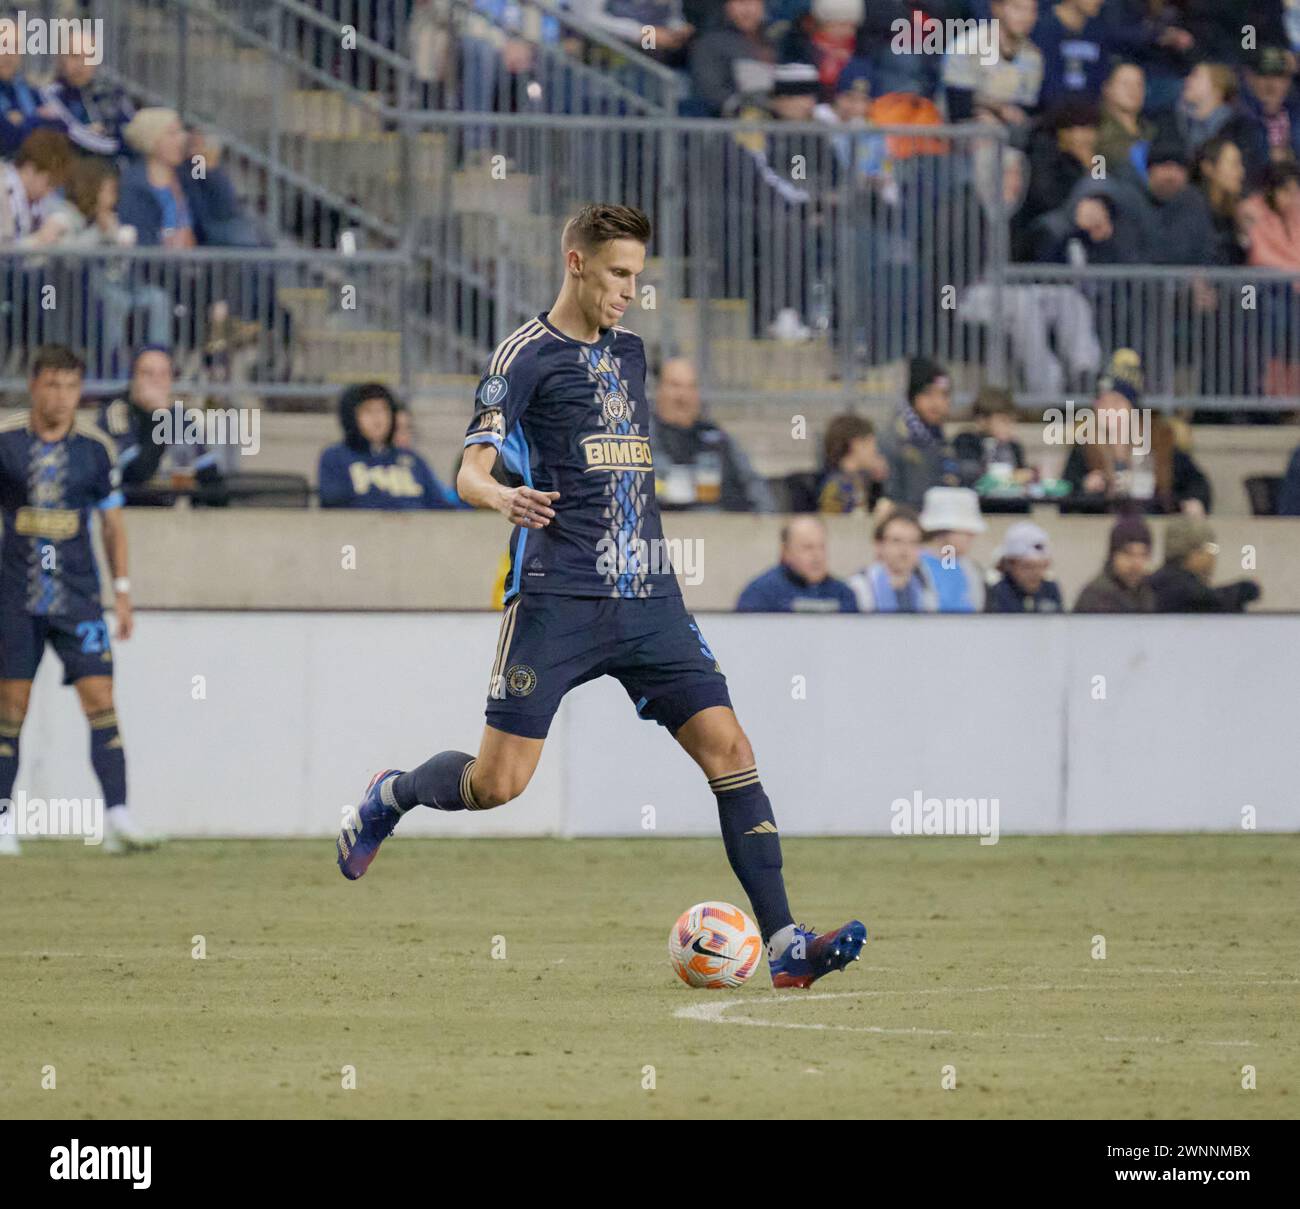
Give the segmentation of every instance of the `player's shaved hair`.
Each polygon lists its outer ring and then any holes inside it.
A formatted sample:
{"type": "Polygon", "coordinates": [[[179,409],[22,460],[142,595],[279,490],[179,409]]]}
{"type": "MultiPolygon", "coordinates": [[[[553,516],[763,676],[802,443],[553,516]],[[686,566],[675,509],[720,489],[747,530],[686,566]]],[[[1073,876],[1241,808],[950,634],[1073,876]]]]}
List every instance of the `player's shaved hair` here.
{"type": "Polygon", "coordinates": [[[645,245],[649,243],[652,232],[651,222],[644,213],[633,207],[601,203],[584,205],[566,224],[562,236],[562,253],[577,249],[587,255],[606,243],[618,239],[630,239],[645,245]]]}

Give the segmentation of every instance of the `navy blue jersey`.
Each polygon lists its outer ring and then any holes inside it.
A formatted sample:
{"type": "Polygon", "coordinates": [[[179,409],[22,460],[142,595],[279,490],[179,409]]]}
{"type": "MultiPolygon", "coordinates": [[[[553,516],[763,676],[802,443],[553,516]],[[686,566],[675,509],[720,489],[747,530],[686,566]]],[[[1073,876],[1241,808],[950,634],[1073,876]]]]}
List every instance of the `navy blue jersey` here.
{"type": "Polygon", "coordinates": [[[31,429],[29,416],[21,415],[0,423],[0,510],[3,516],[3,545],[0,554],[0,609],[22,611],[36,616],[97,617],[102,614],[97,567],[92,544],[91,517],[96,510],[122,506],[112,442],[90,422],[78,419],[65,437],[52,443],[40,440],[31,429]]]}
{"type": "Polygon", "coordinates": [[[501,454],[507,470],[538,491],[559,491],[551,524],[537,531],[516,527],[510,539],[511,564],[506,583],[507,601],[518,592],[629,598],[681,596],[664,541],[656,499],[645,385],[645,354],[641,338],[621,327],[606,328],[595,343],[587,344],[565,337],[540,316],[520,327],[498,347],[477,389],[474,414],[464,444],[490,443],[501,454]]]}

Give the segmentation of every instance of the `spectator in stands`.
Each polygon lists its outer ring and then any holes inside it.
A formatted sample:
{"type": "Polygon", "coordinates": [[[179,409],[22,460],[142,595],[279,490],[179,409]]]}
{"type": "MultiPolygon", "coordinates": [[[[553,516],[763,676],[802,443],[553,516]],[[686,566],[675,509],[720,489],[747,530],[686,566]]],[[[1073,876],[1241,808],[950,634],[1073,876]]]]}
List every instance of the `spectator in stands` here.
{"type": "Polygon", "coordinates": [[[61,129],[56,108],[41,101],[39,90],[28,81],[22,69],[24,56],[16,50],[10,53],[8,40],[0,38],[0,157],[11,158],[30,133],[45,126],[61,129]]]}
{"type": "Polygon", "coordinates": [[[658,60],[674,67],[683,66],[681,53],[690,41],[695,31],[691,24],[684,20],[681,0],[568,0],[564,7],[586,27],[623,41],[658,60]],[[647,46],[647,30],[652,34],[653,41],[647,46]]]}
{"type": "Polygon", "coordinates": [[[1060,103],[1047,115],[1045,135],[1034,138],[1029,153],[1029,177],[1027,195],[1019,219],[1025,225],[1062,206],[1080,181],[1091,179],[1097,147],[1099,112],[1095,102],[1073,99],[1060,103]]]}
{"type": "Polygon", "coordinates": [[[1238,213],[1249,264],[1300,272],[1300,168],[1293,164],[1276,163],[1266,166],[1262,188],[1241,203],[1238,213]]]}
{"type": "Polygon", "coordinates": [[[230,179],[220,165],[220,149],[200,134],[190,140],[176,112],[165,108],[140,109],[123,133],[128,142],[142,157],[128,165],[121,178],[119,212],[122,221],[136,228],[139,245],[178,248],[201,246],[257,247],[265,243],[243,210],[230,179]],[[202,174],[180,169],[182,164],[202,164],[202,174]]]}
{"type": "Polygon", "coordinates": [[[986,591],[984,570],[971,557],[975,536],[988,528],[981,517],[978,496],[968,488],[936,487],[927,491],[920,519],[926,547],[921,554],[922,571],[934,588],[939,612],[952,613],[984,612],[986,591]]]}
{"type": "Polygon", "coordinates": [[[845,514],[857,512],[873,513],[881,498],[882,483],[888,478],[889,466],[877,449],[874,426],[870,420],[855,413],[847,413],[833,418],[828,425],[824,440],[824,475],[818,494],[818,511],[827,514],[845,514]]]}
{"type": "Polygon", "coordinates": [[[0,247],[18,245],[36,234],[45,211],[64,182],[72,164],[72,154],[66,137],[53,129],[37,129],[27,136],[12,163],[0,161],[0,247]]]}
{"type": "Polygon", "coordinates": [[[839,167],[856,185],[876,181],[883,176],[887,160],[887,138],[868,129],[871,113],[871,64],[864,58],[853,58],[842,68],[837,79],[833,102],[817,104],[813,113],[815,119],[846,130],[831,137],[830,147],[839,167]]]}
{"type": "Polygon", "coordinates": [[[708,116],[720,116],[726,103],[735,95],[760,90],[771,77],[771,66],[776,60],[775,50],[763,37],[764,12],[762,0],[725,0],[725,26],[696,38],[689,47],[688,58],[693,98],[702,113],[708,116]]]}
{"type": "Polygon", "coordinates": [[[1153,262],[1159,264],[1214,265],[1219,248],[1219,243],[1209,205],[1203,194],[1191,184],[1189,167],[1181,140],[1174,136],[1154,139],[1149,150],[1146,176],[1151,220],[1148,244],[1153,262]]]}
{"type": "Polygon", "coordinates": [[[1145,179],[1147,149],[1155,130],[1155,124],[1142,116],[1145,97],[1145,78],[1142,68],[1135,63],[1122,61],[1114,63],[1108,74],[1102,92],[1102,116],[1098,131],[1098,153],[1103,156],[1106,176],[1140,181],[1145,179]]]}
{"type": "Polygon", "coordinates": [[[992,0],[990,7],[992,17],[997,23],[999,50],[997,63],[984,65],[975,49],[962,43],[944,59],[943,76],[949,120],[955,122],[976,118],[1001,123],[1019,135],[1027,135],[1030,118],[1039,105],[1043,73],[1043,57],[1030,39],[1038,14],[1038,0],[992,0]]]}
{"type": "Polygon", "coordinates": [[[1027,466],[1023,447],[1015,435],[1017,411],[1011,392],[1003,388],[986,385],[979,392],[972,406],[975,429],[958,434],[953,442],[954,452],[960,464],[961,477],[968,484],[975,485],[984,480],[1003,486],[1013,484],[1024,485],[1034,480],[1035,472],[1027,466]]]}
{"type": "Polygon", "coordinates": [[[1074,607],[1074,613],[1147,613],[1155,610],[1155,592],[1146,581],[1150,568],[1153,543],[1150,528],[1139,515],[1124,515],[1117,519],[1110,532],[1108,554],[1103,570],[1081,590],[1074,607]]]}
{"type": "Polygon", "coordinates": [[[742,449],[720,426],[703,417],[695,368],[686,358],[672,358],[662,363],[650,436],[655,464],[657,498],[662,508],[675,509],[774,512],[775,503],[768,485],[754,469],[742,449]]]}
{"type": "Polygon", "coordinates": [[[1215,237],[1214,263],[1225,265],[1240,265],[1246,257],[1238,217],[1245,179],[1244,161],[1237,144],[1221,136],[1216,136],[1203,144],[1199,152],[1193,177],[1209,208],[1215,237]]]}
{"type": "Polygon", "coordinates": [[[1255,580],[1245,579],[1215,588],[1210,586],[1219,550],[1212,527],[1204,518],[1180,516],[1170,520],[1165,531],[1165,563],[1148,581],[1155,595],[1155,611],[1165,613],[1208,612],[1241,612],[1262,594],[1255,580]]]}
{"type": "Polygon", "coordinates": [[[1162,0],[1108,0],[1102,15],[1108,27],[1108,45],[1114,55],[1137,64],[1144,73],[1147,110],[1152,113],[1168,108],[1176,100],[1196,50],[1194,37],[1187,31],[1180,5],[1162,0]]]}
{"type": "Polygon", "coordinates": [[[174,363],[169,349],[157,345],[140,347],[132,361],[126,394],[101,403],[98,412],[98,426],[114,440],[117,448],[117,463],[127,503],[134,506],[171,506],[176,500],[174,492],[152,484],[159,475],[165,456],[171,473],[194,480],[198,488],[195,500],[215,504],[225,503],[225,487],[216,452],[203,444],[185,442],[183,426],[172,425],[171,440],[166,439],[167,432],[158,421],[174,408],[185,406],[175,393],[174,363]]]}
{"type": "Polygon", "coordinates": [[[1237,104],[1238,88],[1237,77],[1232,68],[1220,63],[1203,62],[1196,65],[1185,78],[1180,99],[1172,108],[1158,115],[1156,121],[1158,135],[1178,138],[1183,145],[1186,160],[1195,161],[1201,156],[1202,150],[1211,139],[1226,137],[1240,146],[1251,137],[1251,121],[1237,104]]]}
{"type": "Polygon", "coordinates": [[[799,516],[791,519],[781,529],[780,563],[748,583],[740,594],[736,608],[738,612],[784,612],[855,613],[857,608],[853,593],[844,582],[832,577],[829,572],[825,523],[815,516],[799,516]]]}
{"type": "Polygon", "coordinates": [[[1090,433],[1086,427],[1078,431],[1061,477],[1070,484],[1076,496],[1090,497],[1092,507],[1125,509],[1130,502],[1156,512],[1191,512],[1202,516],[1213,508],[1210,483],[1189,453],[1190,438],[1165,417],[1139,412],[1140,387],[1131,376],[1112,373],[1103,379],[1093,408],[1094,428],[1090,433]]]}
{"type": "Polygon", "coordinates": [[[778,49],[779,58],[787,62],[808,62],[817,69],[822,99],[835,97],[841,72],[853,57],[858,43],[858,30],[865,16],[865,0],[811,0],[809,10],[803,18],[792,23],[778,49]]]}
{"type": "Polygon", "coordinates": [[[908,507],[895,507],[877,523],[874,533],[876,560],[867,567],[848,580],[860,612],[932,613],[938,611],[938,596],[921,565],[922,526],[915,510],[908,507]]]}
{"type": "Polygon", "coordinates": [[[1032,40],[1043,56],[1043,78],[1040,100],[1044,108],[1069,99],[1094,100],[1100,95],[1109,54],[1107,25],[1101,16],[1104,0],[1063,0],[1044,7],[1032,32],[1032,40]]]}
{"type": "Polygon", "coordinates": [[[1278,491],[1276,514],[1283,516],[1300,516],[1300,445],[1292,453],[1278,491]]]}
{"type": "Polygon", "coordinates": [[[1263,45],[1251,56],[1244,71],[1244,86],[1239,101],[1249,123],[1241,133],[1241,149],[1246,162],[1247,177],[1252,185],[1259,185],[1269,163],[1295,161],[1300,154],[1300,96],[1293,85],[1292,57],[1288,51],[1277,45],[1263,45]]]}
{"type": "Polygon", "coordinates": [[[1056,613],[1064,611],[1058,583],[1046,577],[1051,565],[1051,549],[1047,534],[1038,526],[1030,522],[1020,522],[1007,529],[996,566],[1002,577],[988,591],[985,611],[997,613],[1056,613]]]}
{"type": "MultiPolygon", "coordinates": [[[[90,250],[134,246],[136,234],[133,228],[120,222],[117,216],[118,187],[117,172],[110,160],[83,156],[72,166],[64,196],[56,199],[37,232],[26,241],[31,246],[52,246],[90,250]]],[[[127,347],[127,319],[138,311],[142,316],[140,338],[148,345],[168,345],[173,310],[169,296],[162,288],[132,281],[129,264],[111,261],[91,264],[87,271],[91,298],[100,309],[98,326],[99,338],[95,351],[105,375],[117,374],[117,358],[127,347]]]]}
{"type": "Polygon", "coordinates": [[[339,414],[344,440],[322,451],[317,479],[321,506],[391,510],[446,509],[459,507],[458,498],[440,483],[420,454],[394,446],[395,417],[400,407],[391,392],[379,383],[349,386],[340,395],[339,414]]]}
{"type": "Polygon", "coordinates": [[[1090,265],[1139,264],[1149,259],[1145,236],[1147,227],[1140,212],[1121,211],[1115,197],[1104,182],[1084,181],[1063,207],[1041,218],[1036,225],[1037,259],[1044,262],[1064,263],[1079,267],[1090,265]]]}
{"type": "Polygon", "coordinates": [[[75,25],[70,35],[66,53],[59,55],[56,78],[41,90],[42,107],[52,112],[73,144],[84,153],[114,158],[124,153],[123,131],[135,110],[122,88],[97,77],[99,50],[98,44],[75,25]]]}
{"type": "Polygon", "coordinates": [[[414,436],[413,423],[410,411],[403,403],[399,402],[395,412],[394,419],[393,446],[400,450],[414,450],[414,436]]]}
{"type": "Polygon", "coordinates": [[[925,358],[915,358],[910,361],[906,404],[893,419],[880,440],[880,450],[889,464],[890,474],[884,492],[891,501],[914,508],[921,506],[925,492],[932,486],[960,486],[957,458],[942,428],[951,411],[951,380],[943,367],[925,358]]]}

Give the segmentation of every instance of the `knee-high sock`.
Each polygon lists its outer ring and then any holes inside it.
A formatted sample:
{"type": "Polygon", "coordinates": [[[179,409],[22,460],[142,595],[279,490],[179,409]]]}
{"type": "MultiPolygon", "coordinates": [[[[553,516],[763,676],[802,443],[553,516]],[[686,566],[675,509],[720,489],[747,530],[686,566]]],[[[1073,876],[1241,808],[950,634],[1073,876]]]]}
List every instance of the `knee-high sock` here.
{"type": "Polygon", "coordinates": [[[418,767],[386,782],[381,788],[381,796],[388,805],[404,813],[416,804],[446,811],[483,809],[473,797],[471,777],[477,759],[463,752],[448,751],[437,754],[418,767]]]}
{"type": "Polygon", "coordinates": [[[19,736],[22,724],[0,721],[0,805],[11,800],[19,762],[19,736]]]}
{"type": "Polygon", "coordinates": [[[108,710],[90,717],[91,739],[91,762],[100,784],[106,808],[124,805],[126,801],[126,775],[124,751],[114,710],[108,710]]]}
{"type": "Polygon", "coordinates": [[[793,922],[787,900],[782,871],[781,846],[770,802],[762,787],[755,766],[710,779],[709,784],[717,799],[724,845],[731,866],[747,895],[764,941],[793,922]]]}

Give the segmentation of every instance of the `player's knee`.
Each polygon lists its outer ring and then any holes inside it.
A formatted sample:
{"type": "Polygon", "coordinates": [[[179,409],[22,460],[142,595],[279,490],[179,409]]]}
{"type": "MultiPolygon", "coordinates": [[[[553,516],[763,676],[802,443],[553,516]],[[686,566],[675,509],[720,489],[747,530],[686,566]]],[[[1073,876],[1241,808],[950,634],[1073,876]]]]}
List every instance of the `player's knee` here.
{"type": "Polygon", "coordinates": [[[725,771],[737,771],[751,767],[755,762],[754,752],[745,733],[738,727],[727,737],[717,758],[719,763],[725,767],[725,771]]]}

